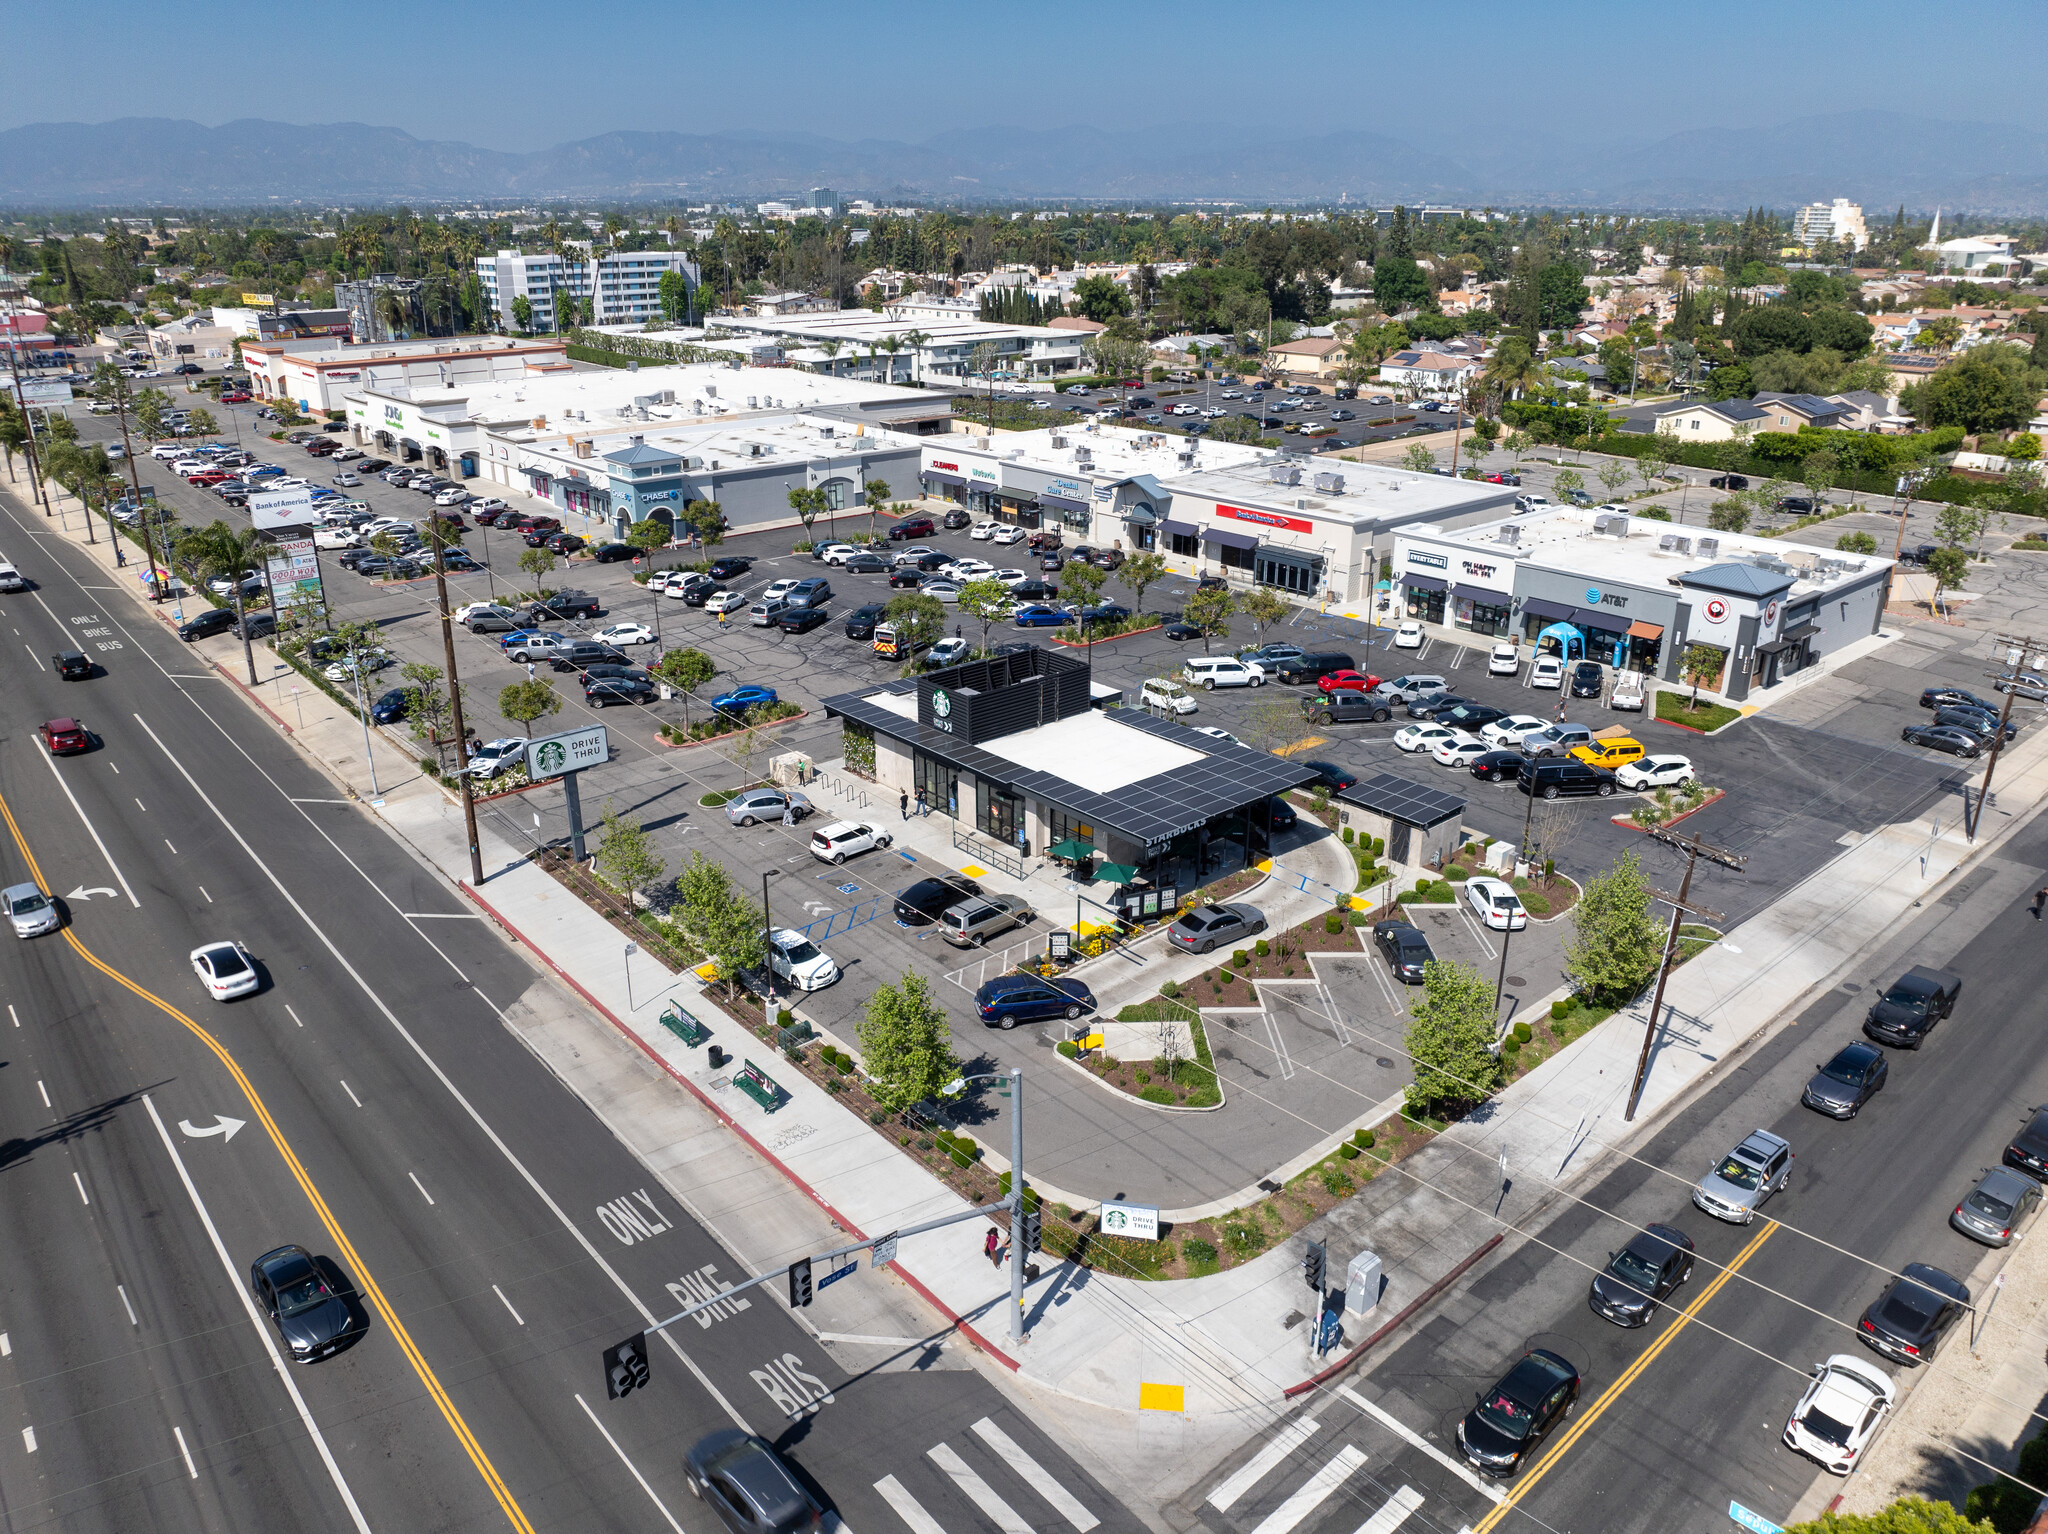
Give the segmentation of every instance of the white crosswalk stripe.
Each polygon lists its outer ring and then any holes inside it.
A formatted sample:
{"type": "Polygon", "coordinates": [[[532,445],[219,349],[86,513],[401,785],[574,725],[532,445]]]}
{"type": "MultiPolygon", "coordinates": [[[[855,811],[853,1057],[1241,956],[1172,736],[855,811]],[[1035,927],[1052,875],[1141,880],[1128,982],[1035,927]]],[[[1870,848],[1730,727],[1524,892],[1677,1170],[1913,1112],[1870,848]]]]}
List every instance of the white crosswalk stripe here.
{"type": "Polygon", "coordinates": [[[1357,1534],[1395,1534],[1401,1525],[1425,1500],[1424,1495],[1405,1484],[1357,1531],[1357,1534]]]}
{"type": "Polygon", "coordinates": [[[1098,1526],[1100,1520],[1057,1480],[990,1419],[985,1417],[973,1424],[972,1430],[1024,1481],[1069,1522],[1078,1534],[1084,1534],[1098,1526]]]}
{"type": "Polygon", "coordinates": [[[913,1534],[946,1534],[945,1530],[901,1483],[891,1474],[875,1483],[875,1489],[896,1512],[913,1534]]]}
{"type": "Polygon", "coordinates": [[[1018,1514],[947,1444],[942,1442],[928,1450],[927,1454],[1004,1534],[1034,1534],[1032,1526],[1018,1514]]]}
{"type": "Polygon", "coordinates": [[[1284,1424],[1258,1453],[1212,1491],[1206,1500],[1220,1512],[1226,1512],[1262,1479],[1269,1474],[1289,1455],[1314,1435],[1319,1425],[1314,1419],[1302,1417],[1284,1424]]]}
{"type": "Polygon", "coordinates": [[[1288,1534],[1325,1501],[1367,1460],[1367,1454],[1346,1444],[1257,1526],[1253,1534],[1288,1534]]]}
{"type": "Polygon", "coordinates": [[[1451,1471],[1496,1504],[1503,1500],[1504,1492],[1480,1479],[1474,1471],[1425,1439],[1418,1433],[1347,1385],[1338,1387],[1336,1393],[1451,1471]]]}

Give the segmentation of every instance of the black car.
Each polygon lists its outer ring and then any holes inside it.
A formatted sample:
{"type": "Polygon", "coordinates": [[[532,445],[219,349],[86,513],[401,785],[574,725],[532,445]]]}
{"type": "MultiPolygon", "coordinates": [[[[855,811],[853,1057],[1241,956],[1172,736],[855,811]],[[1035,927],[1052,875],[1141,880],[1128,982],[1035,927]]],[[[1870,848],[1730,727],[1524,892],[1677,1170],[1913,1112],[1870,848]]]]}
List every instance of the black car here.
{"type": "Polygon", "coordinates": [[[606,679],[623,678],[652,682],[653,674],[644,668],[632,665],[607,662],[602,662],[588,667],[578,675],[578,684],[587,688],[594,681],[606,679]]]}
{"type": "Polygon", "coordinates": [[[234,612],[227,608],[206,610],[184,623],[179,630],[180,637],[187,642],[227,632],[234,628],[236,621],[234,612]]]}
{"type": "Polygon", "coordinates": [[[475,572],[484,569],[483,564],[468,552],[459,548],[444,549],[442,556],[442,566],[447,572],[475,572]]]}
{"type": "Polygon", "coordinates": [[[336,1291],[309,1252],[299,1245],[284,1245],[256,1259],[250,1271],[250,1288],[257,1304],[275,1324],[294,1362],[311,1363],[337,1352],[355,1331],[355,1313],[347,1300],[336,1291]]]}
{"type": "Polygon", "coordinates": [[[409,579],[424,573],[422,567],[413,560],[403,557],[389,557],[374,553],[368,553],[354,564],[356,574],[371,578],[388,576],[393,579],[409,579]]]}
{"type": "Polygon", "coordinates": [[[728,555],[711,561],[708,572],[714,580],[724,581],[746,573],[754,562],[752,558],[744,556],[728,555]]]}
{"type": "Polygon", "coordinates": [[[1457,1441],[1467,1460],[1484,1473],[1505,1476],[1514,1474],[1531,1457],[1551,1431],[1566,1419],[1582,1387],[1578,1370],[1561,1356],[1544,1348],[1529,1351],[1501,1380],[1485,1391],[1457,1428],[1457,1441]]]}
{"type": "Polygon", "coordinates": [[[1739,474],[1726,474],[1711,478],[1708,482],[1711,488],[1734,491],[1743,491],[1749,489],[1749,481],[1747,477],[1739,474]]]}
{"type": "Polygon", "coordinates": [[[1984,699],[1960,687],[1937,686],[1924,689],[1920,697],[1920,707],[1931,709],[1940,709],[1959,705],[1978,709],[1996,715],[2000,712],[1999,704],[1984,699]]]}
{"type": "Polygon", "coordinates": [[[1574,664],[1570,672],[1568,683],[1569,696],[1573,698],[1597,698],[1601,696],[1604,685],[1604,670],[1598,662],[1581,661],[1574,664]]]}
{"type": "Polygon", "coordinates": [[[527,614],[529,622],[537,624],[543,621],[598,616],[601,610],[600,604],[596,598],[581,591],[565,590],[530,605],[527,614]]]}
{"type": "Polygon", "coordinates": [[[1470,773],[1477,779],[1488,782],[1511,781],[1518,779],[1524,762],[1523,754],[1516,750],[1501,749],[1486,752],[1470,762],[1470,773]]]}
{"type": "Polygon", "coordinates": [[[241,621],[240,636],[251,640],[273,637],[277,628],[277,614],[272,610],[264,609],[245,613],[241,621]]]}
{"type": "Polygon", "coordinates": [[[1801,1104],[1838,1119],[1852,1119],[1864,1104],[1884,1086],[1888,1076],[1888,1063],[1882,1051],[1866,1043],[1857,1042],[1844,1047],[1819,1068],[1804,1090],[1801,1104]]]}
{"type": "Polygon", "coordinates": [[[2004,1165],[2023,1172],[2039,1181],[2048,1182],[2048,1105],[2035,1110],[2029,1121],[2003,1152],[2002,1161],[2004,1165]]]}
{"type": "Polygon", "coordinates": [[[1784,496],[1777,501],[1776,506],[1777,511],[1805,515],[1811,514],[1815,509],[1815,503],[1811,497],[1803,496],[1784,496]]]}
{"type": "Polygon", "coordinates": [[[912,565],[892,569],[889,574],[888,583],[891,588],[900,589],[914,589],[921,585],[924,579],[924,573],[916,565],[912,565]]]}
{"type": "Polygon", "coordinates": [[[820,627],[828,621],[829,613],[824,607],[796,607],[785,609],[777,621],[779,627],[785,634],[804,634],[820,627]]]}
{"type": "Polygon", "coordinates": [[[868,603],[849,613],[844,622],[844,633],[850,640],[872,640],[876,624],[881,622],[886,612],[886,604],[868,603]]]}
{"type": "Polygon", "coordinates": [[[888,561],[869,551],[862,550],[841,561],[840,568],[848,573],[882,573],[888,571],[891,567],[888,561]]]}
{"type": "Polygon", "coordinates": [[[1894,982],[1872,1006],[1862,1027],[1865,1035],[1882,1043],[1917,1049],[1934,1026],[1951,1014],[1963,983],[1958,975],[1916,965],[1894,982]]]}
{"type": "Polygon", "coordinates": [[[1447,692],[1434,694],[1422,693],[1407,703],[1406,712],[1411,719],[1424,720],[1434,719],[1444,711],[1472,705],[1472,700],[1447,692]]]}
{"type": "Polygon", "coordinates": [[[1523,792],[1549,800],[1567,796],[1587,796],[1611,797],[1616,790],[1615,774],[1573,759],[1536,761],[1517,775],[1516,782],[1523,792]]]}
{"type": "Polygon", "coordinates": [[[715,595],[726,592],[730,588],[722,582],[713,580],[707,580],[688,587],[684,593],[683,600],[687,606],[702,607],[715,595]]]}
{"type": "Polygon", "coordinates": [[[1929,725],[1910,725],[1902,729],[1900,738],[1907,743],[1923,746],[1963,758],[1976,758],[1981,752],[1984,742],[1975,732],[1956,725],[1929,725]]]}
{"type": "Polygon", "coordinates": [[[1164,636],[1170,640],[1178,642],[1201,638],[1203,633],[1202,629],[1183,620],[1176,614],[1163,627],[1164,636]]]}
{"type": "Polygon", "coordinates": [[[594,709],[620,703],[636,704],[651,702],[657,697],[657,687],[650,681],[621,676],[594,679],[586,685],[584,694],[586,703],[594,709]]]}
{"type": "Polygon", "coordinates": [[[908,925],[924,925],[935,921],[945,911],[967,899],[978,897],[982,892],[978,884],[962,875],[949,878],[926,878],[915,883],[895,895],[893,910],[896,919],[908,925]]]}
{"type": "Polygon", "coordinates": [[[1590,1282],[1589,1306],[1597,1314],[1621,1327],[1633,1329],[1647,1324],[1662,1303],[1690,1277],[1694,1262],[1694,1243],[1681,1230],[1654,1223],[1631,1239],[1623,1249],[1610,1255],[1609,1265],[1590,1282]]]}
{"type": "Polygon", "coordinates": [[[1309,760],[1299,763],[1302,767],[1312,770],[1316,775],[1306,787],[1321,787],[1335,793],[1353,786],[1358,782],[1357,775],[1330,762],[1318,760],[1309,760]]]}
{"type": "Polygon", "coordinates": [[[572,555],[584,549],[587,545],[586,540],[579,535],[566,532],[558,532],[545,540],[545,546],[560,555],[572,555]]]}
{"type": "Polygon", "coordinates": [[[62,680],[89,679],[93,671],[93,663],[83,652],[65,651],[52,656],[53,667],[62,680]]]}
{"type": "Polygon", "coordinates": [[[643,552],[628,544],[617,542],[609,542],[598,546],[592,552],[593,561],[600,564],[607,563],[631,561],[643,552]]]}
{"type": "Polygon", "coordinates": [[[370,458],[361,461],[354,465],[354,472],[361,474],[373,474],[380,473],[392,467],[391,461],[378,458],[370,458]]]}
{"type": "Polygon", "coordinates": [[[1966,705],[1952,705],[1936,709],[1933,715],[1934,727],[1956,727],[1977,735],[1986,742],[1996,738],[2002,730],[2007,742],[2018,734],[2018,723],[2009,719],[2002,722],[1997,712],[1984,710],[1966,705]]]}
{"type": "Polygon", "coordinates": [[[956,530],[970,526],[972,519],[970,514],[965,508],[953,507],[945,513],[941,521],[941,526],[948,530],[956,530]]]}
{"type": "Polygon", "coordinates": [[[813,1534],[822,1527],[823,1509],[765,1439],[736,1429],[725,1429],[706,1437],[688,1451],[685,1461],[686,1483],[693,1494],[708,1503],[730,1534],[813,1534]]]}
{"type": "Polygon", "coordinates": [[[1102,603],[1082,608],[1079,618],[1085,624],[1121,622],[1130,618],[1132,614],[1130,609],[1115,603],[1102,603]]]}
{"type": "Polygon", "coordinates": [[[410,706],[410,689],[394,688],[379,696],[371,705],[370,714],[372,721],[379,724],[387,724],[397,722],[405,718],[410,706]]]}
{"type": "MultiPolygon", "coordinates": [[[[1057,588],[1050,583],[1034,579],[1028,579],[1008,588],[1012,599],[1020,604],[1051,602],[1058,596],[1057,588]]],[[[1177,612],[1173,617],[1178,618],[1177,612]]]]}
{"type": "Polygon", "coordinates": [[[1421,984],[1424,977],[1424,966],[1435,957],[1425,934],[1407,922],[1388,919],[1374,925],[1374,941],[1388,961],[1396,977],[1407,984],[1421,984]]]}
{"type": "Polygon", "coordinates": [[[580,671],[591,665],[604,664],[628,665],[631,661],[624,651],[608,643],[594,640],[577,640],[565,650],[557,652],[550,657],[551,666],[556,672],[580,671]]]}
{"type": "Polygon", "coordinates": [[[1267,801],[1268,819],[1268,827],[1271,832],[1277,833],[1290,830],[1297,824],[1298,816],[1293,806],[1280,796],[1270,796],[1267,801]]]}
{"type": "Polygon", "coordinates": [[[1903,564],[1924,566],[1929,558],[1940,548],[1939,544],[1923,543],[1902,549],[1898,558],[1903,564]]]}
{"type": "Polygon", "coordinates": [[[1916,1367],[1932,1358],[1943,1337],[1968,1310],[1971,1296],[1967,1286],[1951,1275],[1928,1264],[1909,1263],[1864,1313],[1857,1326],[1857,1337],[1884,1357],[1916,1367]]]}
{"type": "Polygon", "coordinates": [[[1480,730],[1508,716],[1505,710],[1482,704],[1463,702],[1438,711],[1435,716],[1436,723],[1477,735],[1480,730]]]}

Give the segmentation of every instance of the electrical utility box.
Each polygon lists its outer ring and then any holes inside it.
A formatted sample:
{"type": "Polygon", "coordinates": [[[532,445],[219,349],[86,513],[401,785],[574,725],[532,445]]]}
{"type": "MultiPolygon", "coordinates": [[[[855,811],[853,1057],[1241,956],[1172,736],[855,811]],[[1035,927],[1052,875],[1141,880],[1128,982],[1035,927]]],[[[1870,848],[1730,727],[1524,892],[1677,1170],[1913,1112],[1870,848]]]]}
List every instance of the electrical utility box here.
{"type": "Polygon", "coordinates": [[[1347,1271],[1346,1308],[1353,1313],[1364,1314],[1375,1308],[1379,1301],[1382,1284],[1382,1261],[1376,1253],[1365,1251],[1357,1254],[1350,1260],[1347,1271]]]}

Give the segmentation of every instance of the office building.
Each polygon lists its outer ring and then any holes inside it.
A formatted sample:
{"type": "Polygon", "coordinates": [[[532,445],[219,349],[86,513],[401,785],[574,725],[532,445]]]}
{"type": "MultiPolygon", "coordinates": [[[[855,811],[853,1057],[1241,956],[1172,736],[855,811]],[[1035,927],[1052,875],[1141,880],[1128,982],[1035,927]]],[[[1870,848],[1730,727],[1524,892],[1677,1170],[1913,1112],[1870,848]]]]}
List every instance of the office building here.
{"type": "Polygon", "coordinates": [[[507,331],[518,331],[516,300],[525,297],[530,307],[528,326],[535,332],[556,329],[555,299],[561,293],[576,299],[585,321],[592,324],[644,323],[664,318],[660,289],[661,278],[669,271],[679,271],[693,294],[699,282],[699,270],[692,256],[677,251],[587,252],[567,260],[555,252],[524,253],[508,250],[476,258],[476,268],[483,285],[486,303],[507,331]]]}

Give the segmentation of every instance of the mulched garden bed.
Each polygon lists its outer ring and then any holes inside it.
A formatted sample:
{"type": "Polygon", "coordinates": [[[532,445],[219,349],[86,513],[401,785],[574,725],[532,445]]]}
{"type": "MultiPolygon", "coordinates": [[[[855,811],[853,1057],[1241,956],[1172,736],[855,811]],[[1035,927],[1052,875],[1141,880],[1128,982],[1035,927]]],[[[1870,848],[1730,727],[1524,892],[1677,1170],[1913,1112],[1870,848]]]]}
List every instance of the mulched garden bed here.
{"type": "MultiPolygon", "coordinates": [[[[1611,817],[1612,823],[1625,828],[1647,831],[1654,829],[1667,829],[1699,813],[1724,797],[1726,790],[1714,788],[1706,791],[1700,802],[1687,809],[1680,810],[1661,820],[1654,820],[1651,825],[1647,826],[1638,821],[1633,813],[1611,817]]],[[[1646,801],[1646,807],[1654,809],[1656,801],[1646,801]]]]}

